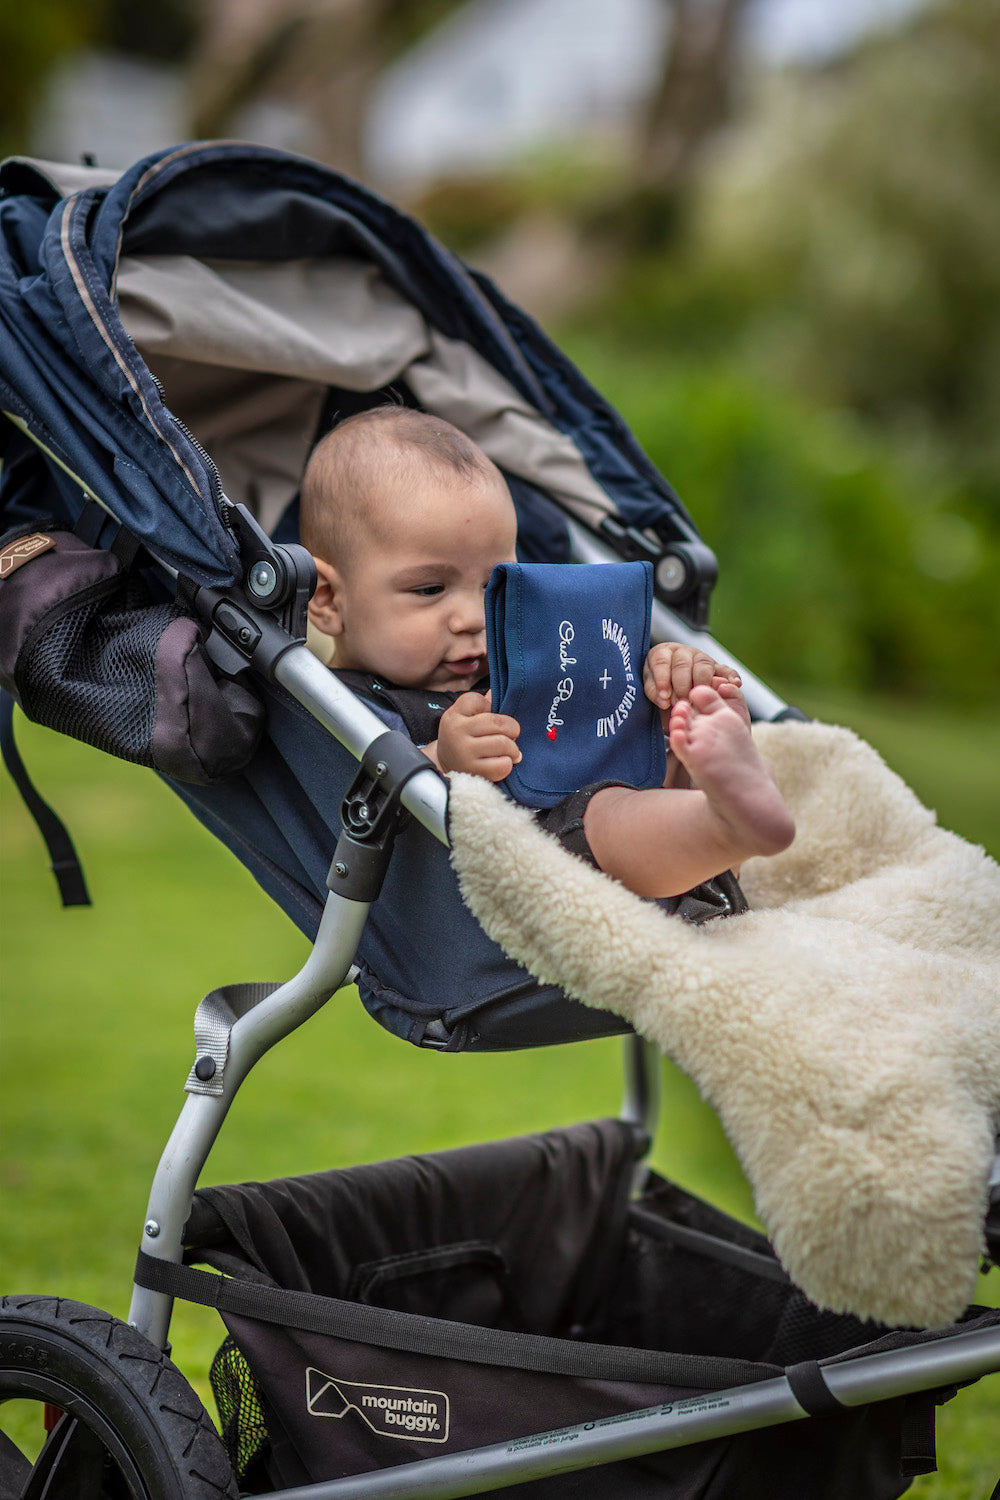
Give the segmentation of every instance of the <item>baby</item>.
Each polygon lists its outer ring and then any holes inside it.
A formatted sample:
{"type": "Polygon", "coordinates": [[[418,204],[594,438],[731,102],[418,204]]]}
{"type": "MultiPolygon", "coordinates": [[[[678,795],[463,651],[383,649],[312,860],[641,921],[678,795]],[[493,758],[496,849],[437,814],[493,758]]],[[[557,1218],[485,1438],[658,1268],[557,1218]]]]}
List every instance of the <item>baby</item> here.
{"type": "MultiPolygon", "coordinates": [[[[500,783],[520,758],[517,720],[493,713],[486,673],[484,593],[495,564],[515,561],[516,516],[508,488],[498,469],[474,443],[447,422],[403,407],[375,408],[343,421],[316,446],[302,482],[301,537],[317,563],[318,583],[308,610],[312,624],[335,644],[334,669],[375,705],[395,711],[431,761],[443,772],[464,771],[500,783]]],[[[675,897],[756,855],[776,854],[794,838],[794,822],[754,741],[737,671],[686,645],[662,644],[652,647],[643,668],[644,692],[660,710],[671,753],[664,788],[641,790],[615,782],[584,788],[538,819],[568,846],[642,897],[675,897]]]]}

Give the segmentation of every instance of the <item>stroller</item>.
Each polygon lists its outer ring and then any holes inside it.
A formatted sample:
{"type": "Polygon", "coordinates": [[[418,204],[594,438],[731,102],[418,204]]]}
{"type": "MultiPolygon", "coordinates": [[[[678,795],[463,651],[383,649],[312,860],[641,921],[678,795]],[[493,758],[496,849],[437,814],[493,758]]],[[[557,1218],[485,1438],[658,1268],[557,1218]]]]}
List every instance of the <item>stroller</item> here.
{"type": "MultiPolygon", "coordinates": [[[[505,473],[518,512],[520,557],[530,561],[649,560],[655,569],[654,635],[719,648],[705,633],[715,563],[685,509],[611,409],[532,322],[392,207],[319,164],[225,141],[181,146],[118,173],[11,160],[0,174],[0,434],[5,535],[0,543],[0,669],[30,717],[155,770],[314,943],[304,969],[285,983],[226,985],[200,1002],[185,1104],[153,1178],[128,1323],[53,1296],[7,1295],[0,1306],[0,1402],[37,1401],[52,1430],[33,1462],[0,1433],[0,1497],[201,1497],[261,1493],[322,1500],[516,1493],[542,1497],[893,1497],[934,1464],[934,1408],[960,1385],[1000,1370],[1000,1313],[971,1307],[958,1325],[931,1333],[887,1329],[815,1308],[788,1278],[766,1240],[645,1166],[657,1110],[658,1057],[614,1015],[585,1008],[508,961],[463,905],[447,859],[447,785],[423,756],[348,690],[304,644],[312,562],[296,542],[296,490],[310,447],[337,419],[391,397],[444,416],[475,438],[505,473]],[[622,1035],[626,1095],[618,1118],[428,1155],[271,1182],[197,1189],[203,1166],[240,1085],[256,1062],[351,980],[371,1017],[400,1039],[438,1051],[506,1051],[622,1035]],[[166,1351],[174,1297],[217,1308],[228,1330],[212,1369],[221,1436],[166,1351]],[[9,622],[21,612],[15,662],[9,622]]],[[[48,839],[65,901],[85,899],[70,842],[17,761],[7,713],[4,746],[48,839]]],[[[751,714],[767,721],[797,713],[741,666],[751,714]]],[[[1000,1261],[1000,1176],[985,1240],[1000,1261]]]]}

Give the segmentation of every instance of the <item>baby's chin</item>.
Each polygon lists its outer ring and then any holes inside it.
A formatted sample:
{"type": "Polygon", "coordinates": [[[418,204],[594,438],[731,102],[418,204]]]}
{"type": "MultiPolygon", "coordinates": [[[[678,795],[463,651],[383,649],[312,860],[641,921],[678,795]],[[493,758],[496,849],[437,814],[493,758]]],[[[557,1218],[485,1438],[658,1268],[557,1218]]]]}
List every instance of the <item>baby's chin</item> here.
{"type": "Polygon", "coordinates": [[[434,678],[424,685],[427,692],[435,692],[462,693],[470,690],[482,675],[477,673],[458,677],[449,674],[446,679],[440,674],[435,674],[434,678]]]}
{"type": "Polygon", "coordinates": [[[426,682],[428,688],[435,691],[463,692],[468,690],[485,675],[486,669],[485,657],[468,658],[467,670],[465,662],[461,663],[463,670],[455,670],[455,666],[443,663],[433,672],[426,682]]]}

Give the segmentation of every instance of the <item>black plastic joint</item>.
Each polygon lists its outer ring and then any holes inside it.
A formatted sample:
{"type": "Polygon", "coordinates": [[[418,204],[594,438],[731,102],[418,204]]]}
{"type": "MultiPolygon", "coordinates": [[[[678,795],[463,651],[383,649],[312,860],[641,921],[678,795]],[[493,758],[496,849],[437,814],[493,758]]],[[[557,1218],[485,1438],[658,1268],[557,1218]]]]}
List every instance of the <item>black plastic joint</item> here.
{"type": "Polygon", "coordinates": [[[385,876],[396,835],[408,817],[400,801],[403,787],[415,775],[430,768],[429,761],[407,736],[397,731],[387,731],[368,746],[341,806],[342,832],[337,844],[327,881],[330,890],[351,900],[371,902],[378,897],[385,876]]]}

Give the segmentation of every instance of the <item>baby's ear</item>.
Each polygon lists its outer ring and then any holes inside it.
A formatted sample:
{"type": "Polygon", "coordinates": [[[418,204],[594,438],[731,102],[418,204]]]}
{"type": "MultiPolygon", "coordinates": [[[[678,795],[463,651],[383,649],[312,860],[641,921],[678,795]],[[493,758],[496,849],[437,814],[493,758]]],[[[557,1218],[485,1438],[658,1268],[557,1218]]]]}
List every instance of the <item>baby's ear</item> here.
{"type": "Polygon", "coordinates": [[[339,603],[340,582],[337,573],[332,564],[315,555],[313,559],[317,572],[317,584],[308,606],[309,623],[323,635],[334,637],[340,634],[343,628],[339,603]]]}

